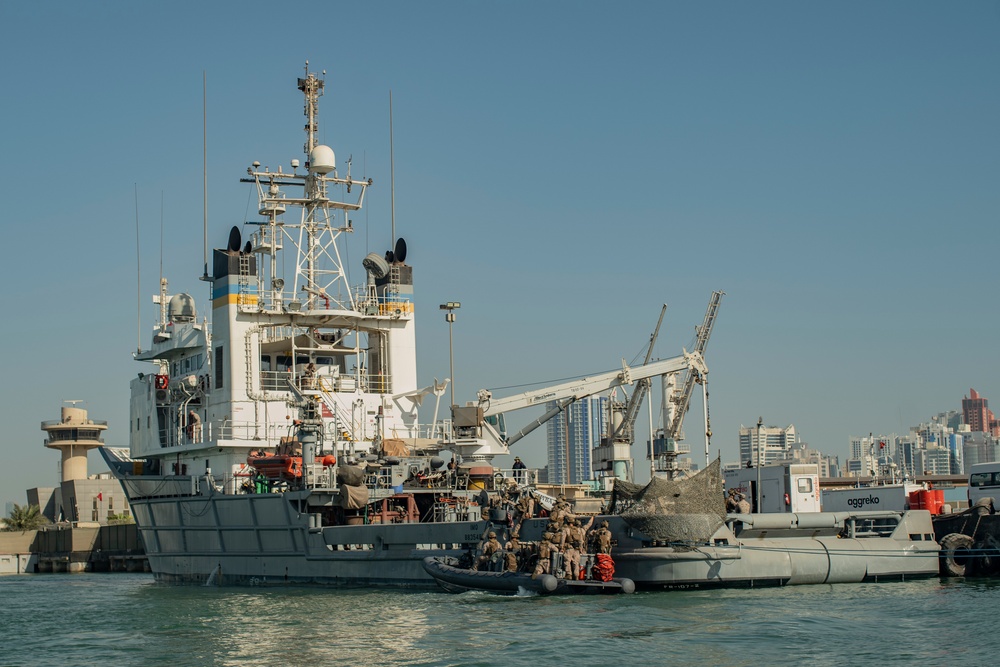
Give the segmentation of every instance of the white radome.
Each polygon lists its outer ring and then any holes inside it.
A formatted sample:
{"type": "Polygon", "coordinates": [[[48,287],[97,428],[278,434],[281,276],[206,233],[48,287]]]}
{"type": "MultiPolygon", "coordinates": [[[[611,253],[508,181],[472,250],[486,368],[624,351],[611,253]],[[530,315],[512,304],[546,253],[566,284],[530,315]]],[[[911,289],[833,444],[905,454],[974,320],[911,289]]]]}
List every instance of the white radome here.
{"type": "Polygon", "coordinates": [[[322,174],[327,174],[335,169],[335,154],[331,147],[323,145],[316,145],[310,153],[310,164],[309,168],[311,172],[322,174]]]}

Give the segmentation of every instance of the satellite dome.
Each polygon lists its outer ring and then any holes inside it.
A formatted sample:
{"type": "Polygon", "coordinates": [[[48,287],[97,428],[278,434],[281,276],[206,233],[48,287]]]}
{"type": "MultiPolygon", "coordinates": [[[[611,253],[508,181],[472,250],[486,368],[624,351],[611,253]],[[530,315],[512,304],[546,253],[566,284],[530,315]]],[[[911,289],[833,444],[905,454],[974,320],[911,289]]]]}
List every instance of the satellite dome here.
{"type": "Polygon", "coordinates": [[[190,295],[185,293],[174,295],[170,300],[168,306],[169,320],[172,322],[182,323],[195,321],[197,317],[194,298],[190,295]]]}
{"type": "Polygon", "coordinates": [[[310,171],[316,173],[323,174],[327,174],[335,169],[335,156],[334,152],[330,147],[323,145],[316,145],[310,153],[310,171]]]}

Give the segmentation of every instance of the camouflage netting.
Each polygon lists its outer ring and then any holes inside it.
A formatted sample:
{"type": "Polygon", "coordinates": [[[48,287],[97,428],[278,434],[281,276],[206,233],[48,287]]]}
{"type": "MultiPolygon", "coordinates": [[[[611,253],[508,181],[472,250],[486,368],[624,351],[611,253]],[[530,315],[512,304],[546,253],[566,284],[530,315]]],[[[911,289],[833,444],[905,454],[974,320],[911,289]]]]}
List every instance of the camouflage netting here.
{"type": "Polygon", "coordinates": [[[649,484],[642,486],[618,480],[614,486],[609,513],[622,516],[629,526],[655,540],[670,542],[702,542],[708,539],[723,523],[726,516],[720,460],[716,459],[707,468],[688,478],[679,480],[652,479],[649,484]]]}

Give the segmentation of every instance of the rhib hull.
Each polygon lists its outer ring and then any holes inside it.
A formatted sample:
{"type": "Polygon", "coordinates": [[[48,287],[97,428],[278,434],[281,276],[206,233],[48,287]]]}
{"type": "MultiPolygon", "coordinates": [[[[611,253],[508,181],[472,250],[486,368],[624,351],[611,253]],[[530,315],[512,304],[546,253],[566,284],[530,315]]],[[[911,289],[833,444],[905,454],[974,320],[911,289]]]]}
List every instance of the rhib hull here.
{"type": "Polygon", "coordinates": [[[781,586],[786,585],[899,580],[937,576],[939,547],[935,541],[929,511],[916,510],[907,512],[854,512],[745,515],[733,515],[704,545],[647,546],[626,544],[615,555],[616,575],[631,578],[639,589],[650,590],[781,586]]]}

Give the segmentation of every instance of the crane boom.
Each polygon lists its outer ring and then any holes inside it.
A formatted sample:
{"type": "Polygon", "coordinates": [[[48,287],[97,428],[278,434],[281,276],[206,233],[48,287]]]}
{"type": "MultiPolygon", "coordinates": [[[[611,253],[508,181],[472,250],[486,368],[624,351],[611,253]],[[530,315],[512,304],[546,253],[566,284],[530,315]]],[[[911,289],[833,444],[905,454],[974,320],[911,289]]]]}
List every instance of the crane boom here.
{"type": "MultiPolygon", "coordinates": [[[[701,372],[691,367],[687,372],[681,390],[676,397],[676,411],[673,420],[665,434],[667,438],[677,440],[682,429],[684,417],[688,407],[695,382],[699,379],[701,372]]],[[[694,352],[703,357],[708,340],[711,335],[722,297],[725,293],[721,291],[715,291],[712,295],[702,325],[697,330],[694,352]]]]}
{"type": "MultiPolygon", "coordinates": [[[[613,435],[614,440],[624,441],[631,444],[634,439],[633,435],[635,422],[642,403],[651,386],[650,378],[642,378],[637,384],[627,404],[622,422],[615,431],[613,435]]],[[[657,324],[651,337],[644,364],[648,364],[651,359],[654,346],[667,308],[667,304],[663,304],[657,324]]]]}
{"type": "Polygon", "coordinates": [[[633,383],[642,379],[686,371],[700,374],[707,373],[707,368],[700,352],[684,352],[683,355],[631,368],[624,363],[622,369],[576,380],[504,398],[494,399],[488,390],[479,391],[479,406],[486,417],[543,404],[550,401],[558,401],[568,398],[578,399],[620,386],[633,383]]]}

